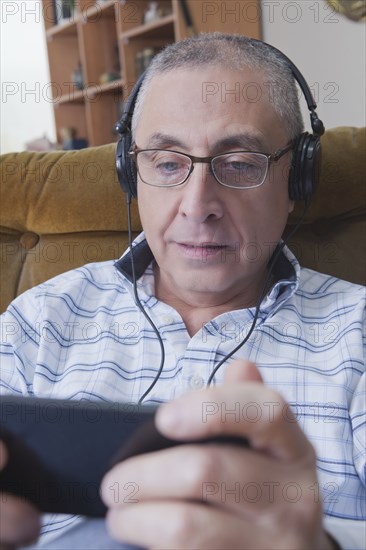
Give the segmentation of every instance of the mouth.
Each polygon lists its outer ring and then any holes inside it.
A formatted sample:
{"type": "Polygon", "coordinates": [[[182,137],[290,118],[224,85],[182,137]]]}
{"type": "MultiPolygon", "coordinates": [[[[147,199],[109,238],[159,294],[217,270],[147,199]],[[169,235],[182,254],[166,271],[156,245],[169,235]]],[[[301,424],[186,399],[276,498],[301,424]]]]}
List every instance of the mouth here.
{"type": "Polygon", "coordinates": [[[218,249],[222,249],[227,247],[227,245],[222,244],[214,242],[203,242],[199,243],[191,242],[181,242],[183,243],[178,242],[177,245],[189,248],[208,249],[214,249],[212,250],[218,249]]]}
{"type": "Polygon", "coordinates": [[[193,242],[176,242],[177,246],[180,251],[186,256],[190,258],[201,259],[199,258],[207,260],[208,256],[212,258],[220,254],[229,246],[214,242],[203,242],[199,243],[193,242]]]}

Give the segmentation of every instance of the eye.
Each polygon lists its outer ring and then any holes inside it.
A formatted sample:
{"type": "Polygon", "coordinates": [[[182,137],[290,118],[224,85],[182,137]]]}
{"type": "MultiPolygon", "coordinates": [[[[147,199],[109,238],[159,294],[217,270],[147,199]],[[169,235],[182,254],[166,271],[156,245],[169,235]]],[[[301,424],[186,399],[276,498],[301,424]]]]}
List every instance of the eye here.
{"type": "Polygon", "coordinates": [[[174,172],[180,169],[181,168],[180,163],[172,160],[169,161],[165,160],[167,161],[162,161],[155,163],[155,169],[156,169],[163,172],[170,173],[174,172]]]}
{"type": "Polygon", "coordinates": [[[162,175],[169,175],[178,173],[186,171],[189,169],[189,160],[183,156],[176,153],[162,152],[157,152],[151,159],[152,164],[155,171],[162,175]]]}
{"type": "Polygon", "coordinates": [[[245,153],[241,154],[235,154],[226,156],[220,158],[220,164],[223,170],[229,170],[241,172],[245,172],[252,169],[256,169],[264,164],[262,160],[261,162],[261,157],[254,154],[245,153]]]}
{"type": "Polygon", "coordinates": [[[265,177],[267,168],[267,157],[261,153],[239,152],[234,152],[218,156],[214,162],[214,171],[220,182],[231,187],[248,187],[260,185],[265,177]]]}

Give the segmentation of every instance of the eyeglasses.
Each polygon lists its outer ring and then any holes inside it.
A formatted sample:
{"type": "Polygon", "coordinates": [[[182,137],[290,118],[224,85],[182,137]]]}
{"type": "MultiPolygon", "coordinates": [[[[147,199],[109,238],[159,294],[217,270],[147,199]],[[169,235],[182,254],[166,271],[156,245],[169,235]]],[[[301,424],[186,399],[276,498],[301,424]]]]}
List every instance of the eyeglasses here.
{"type": "Polygon", "coordinates": [[[262,186],[267,176],[270,164],[277,161],[284,155],[293,148],[293,141],[273,154],[267,154],[259,152],[243,151],[229,152],[211,157],[198,157],[171,150],[151,149],[141,149],[135,146],[128,152],[136,164],[140,179],[146,184],[157,187],[172,187],[181,185],[186,182],[193,170],[196,163],[210,164],[210,170],[218,183],[226,187],[237,189],[250,189],[262,186]]]}

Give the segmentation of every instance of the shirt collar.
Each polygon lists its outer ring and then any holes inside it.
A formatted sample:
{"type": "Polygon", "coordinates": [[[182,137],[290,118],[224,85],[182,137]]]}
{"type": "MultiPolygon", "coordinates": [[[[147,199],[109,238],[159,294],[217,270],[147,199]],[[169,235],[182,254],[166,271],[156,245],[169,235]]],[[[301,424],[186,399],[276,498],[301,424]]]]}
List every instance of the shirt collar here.
{"type": "MultiPolygon", "coordinates": [[[[147,268],[154,258],[151,250],[146,240],[144,232],[141,232],[132,243],[134,264],[136,280],[140,279],[145,272],[147,268]]],[[[119,272],[131,282],[133,281],[131,262],[131,250],[128,248],[121,257],[114,265],[119,272]]]]}
{"type": "MultiPolygon", "coordinates": [[[[299,284],[300,270],[300,266],[296,258],[290,250],[285,245],[275,265],[273,273],[275,283],[262,301],[260,309],[262,313],[274,312],[274,305],[276,310],[285,301],[297,290],[299,284]]],[[[144,232],[141,232],[132,243],[136,280],[141,279],[154,258],[153,254],[146,240],[144,232]]],[[[131,253],[129,247],[118,261],[114,264],[116,268],[129,282],[133,282],[131,263],[131,253]]]]}

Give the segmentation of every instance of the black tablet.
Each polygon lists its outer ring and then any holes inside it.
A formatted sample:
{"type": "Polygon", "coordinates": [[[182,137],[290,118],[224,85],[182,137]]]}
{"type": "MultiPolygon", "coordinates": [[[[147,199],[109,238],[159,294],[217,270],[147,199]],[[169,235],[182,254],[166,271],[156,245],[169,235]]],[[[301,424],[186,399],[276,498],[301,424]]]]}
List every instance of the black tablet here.
{"type": "Polygon", "coordinates": [[[39,399],[27,397],[2,396],[0,406],[0,437],[6,444],[9,455],[8,464],[0,474],[0,490],[23,496],[31,501],[43,512],[66,513],[74,513],[97,517],[105,515],[106,509],[99,496],[99,488],[102,477],[117,461],[139,452],[126,445],[133,435],[148,421],[141,439],[137,436],[137,442],[143,449],[144,437],[158,434],[154,426],[155,407],[126,403],[108,403],[102,402],[47,399],[39,399]]]}
{"type": "MultiPolygon", "coordinates": [[[[11,493],[27,498],[43,512],[79,514],[94,517],[103,517],[107,510],[99,495],[99,487],[104,474],[116,463],[138,454],[150,452],[185,443],[227,443],[247,446],[247,441],[241,438],[223,436],[197,441],[183,442],[166,438],[159,433],[155,426],[156,406],[125,403],[44,399],[29,397],[2,396],[0,404],[0,437],[7,447],[9,456],[8,464],[0,473],[0,491],[11,493]]],[[[125,480],[129,483],[134,480],[125,480]]]]}

